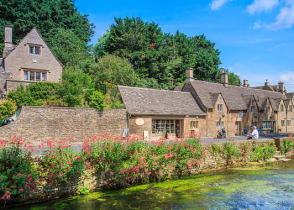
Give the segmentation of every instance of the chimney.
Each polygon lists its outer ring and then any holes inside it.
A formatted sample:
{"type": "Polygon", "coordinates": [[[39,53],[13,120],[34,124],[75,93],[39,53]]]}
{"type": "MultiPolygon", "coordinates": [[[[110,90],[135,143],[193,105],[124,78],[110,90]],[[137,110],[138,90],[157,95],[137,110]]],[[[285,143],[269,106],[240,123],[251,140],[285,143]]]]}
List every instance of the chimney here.
{"type": "Polygon", "coordinates": [[[267,86],[268,88],[269,84],[268,80],[267,79],[264,85],[265,86],[267,86]]]}
{"type": "Polygon", "coordinates": [[[12,50],[14,46],[12,40],[12,31],[13,27],[10,25],[5,25],[4,28],[4,44],[3,53],[3,57],[7,57],[5,56],[12,50]]]}
{"type": "Polygon", "coordinates": [[[243,83],[243,87],[244,87],[248,88],[249,86],[248,80],[244,80],[243,83]]]}
{"type": "Polygon", "coordinates": [[[278,91],[284,94],[286,93],[286,90],[283,82],[281,80],[278,84],[278,91]]]}
{"type": "Polygon", "coordinates": [[[238,86],[240,86],[241,88],[242,84],[242,83],[240,79],[238,79],[238,86]]]}
{"type": "Polygon", "coordinates": [[[221,79],[220,77],[221,84],[222,84],[226,87],[227,87],[229,83],[228,76],[227,72],[225,72],[224,68],[221,68],[221,79]]]}
{"type": "Polygon", "coordinates": [[[186,83],[188,83],[194,80],[193,75],[193,68],[188,68],[186,71],[186,83]]]}

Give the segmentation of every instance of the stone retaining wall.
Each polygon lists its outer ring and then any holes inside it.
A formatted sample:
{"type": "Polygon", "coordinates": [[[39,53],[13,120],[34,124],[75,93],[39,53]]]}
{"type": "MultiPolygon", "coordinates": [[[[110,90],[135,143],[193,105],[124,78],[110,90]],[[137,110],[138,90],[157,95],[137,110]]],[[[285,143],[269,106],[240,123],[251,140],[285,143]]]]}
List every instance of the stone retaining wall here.
{"type": "Polygon", "coordinates": [[[9,140],[9,138],[16,136],[21,137],[32,142],[36,143],[42,140],[55,139],[60,139],[65,140],[69,139],[80,140],[100,134],[108,133],[117,136],[121,136],[126,125],[126,109],[111,109],[100,112],[98,110],[91,108],[79,108],[57,107],[23,107],[17,120],[9,125],[0,127],[0,139],[9,140]]]}

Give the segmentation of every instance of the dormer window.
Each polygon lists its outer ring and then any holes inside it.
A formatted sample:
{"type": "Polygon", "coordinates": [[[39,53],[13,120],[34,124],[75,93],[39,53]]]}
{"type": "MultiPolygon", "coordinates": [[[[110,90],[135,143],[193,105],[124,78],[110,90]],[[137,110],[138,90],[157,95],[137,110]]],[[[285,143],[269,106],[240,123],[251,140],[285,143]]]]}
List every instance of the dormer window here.
{"type": "Polygon", "coordinates": [[[29,52],[30,54],[39,55],[41,54],[41,47],[37,45],[29,45],[29,52]]]}
{"type": "Polygon", "coordinates": [[[284,112],[282,111],[284,111],[284,106],[282,104],[280,107],[280,111],[284,112]]]}
{"type": "Polygon", "coordinates": [[[254,113],[255,111],[255,107],[253,106],[251,106],[251,113],[254,113]]]}
{"type": "Polygon", "coordinates": [[[218,112],[223,112],[223,105],[222,104],[218,104],[218,112]]]}

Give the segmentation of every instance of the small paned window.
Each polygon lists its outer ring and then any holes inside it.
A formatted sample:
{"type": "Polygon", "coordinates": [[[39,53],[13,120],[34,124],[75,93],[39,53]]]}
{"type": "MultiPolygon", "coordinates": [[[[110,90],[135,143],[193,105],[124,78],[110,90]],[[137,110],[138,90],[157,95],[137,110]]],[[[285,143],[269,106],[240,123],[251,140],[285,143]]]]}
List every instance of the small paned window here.
{"type": "Polygon", "coordinates": [[[270,114],[270,108],[268,107],[266,107],[266,114],[270,114]]]}
{"type": "Polygon", "coordinates": [[[41,73],[40,72],[36,72],[36,81],[40,81],[41,79],[41,73]]]}
{"type": "Polygon", "coordinates": [[[40,46],[30,45],[29,46],[29,53],[31,54],[40,55],[41,53],[41,47],[40,46]]]}
{"type": "Polygon", "coordinates": [[[165,130],[167,133],[174,134],[175,132],[175,120],[152,120],[152,133],[155,134],[162,134],[165,130]]]}
{"type": "Polygon", "coordinates": [[[35,53],[36,55],[40,55],[40,47],[39,46],[35,46],[35,53]]]}
{"type": "Polygon", "coordinates": [[[292,105],[289,105],[289,111],[292,112],[293,110],[293,109],[292,105]]]}
{"type": "Polygon", "coordinates": [[[280,107],[280,111],[284,112],[282,111],[284,111],[284,106],[282,104],[280,107]]]}
{"type": "Polygon", "coordinates": [[[284,127],[285,125],[285,120],[281,120],[281,126],[284,127]]]}
{"type": "Polygon", "coordinates": [[[42,75],[42,81],[47,81],[47,73],[43,72],[42,75]]]}
{"type": "Polygon", "coordinates": [[[222,121],[217,121],[216,126],[218,129],[223,128],[224,128],[224,122],[222,121]]]}
{"type": "Polygon", "coordinates": [[[291,126],[291,120],[287,120],[287,126],[291,126]]]}
{"type": "Polygon", "coordinates": [[[273,125],[272,121],[263,121],[262,126],[263,130],[272,130],[272,123],[273,125]]]}
{"type": "Polygon", "coordinates": [[[24,71],[24,80],[29,80],[29,76],[28,71],[24,71]]]}
{"type": "Polygon", "coordinates": [[[223,105],[222,104],[218,104],[218,112],[222,112],[223,110],[223,105]]]}
{"type": "Polygon", "coordinates": [[[190,127],[191,129],[196,128],[198,128],[198,121],[191,121],[190,123],[190,127]]]}
{"type": "Polygon", "coordinates": [[[253,106],[251,106],[251,113],[254,113],[255,111],[255,107],[253,106]]]}
{"type": "Polygon", "coordinates": [[[35,72],[30,72],[30,79],[31,81],[35,81],[35,72]]]}

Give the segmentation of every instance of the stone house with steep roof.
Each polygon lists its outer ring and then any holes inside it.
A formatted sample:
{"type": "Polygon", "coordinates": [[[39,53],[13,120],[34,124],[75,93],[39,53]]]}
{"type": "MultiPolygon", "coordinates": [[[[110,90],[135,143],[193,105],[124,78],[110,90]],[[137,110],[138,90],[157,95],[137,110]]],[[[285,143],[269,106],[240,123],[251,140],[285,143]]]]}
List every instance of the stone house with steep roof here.
{"type": "Polygon", "coordinates": [[[12,39],[12,26],[5,25],[4,29],[5,31],[4,35],[4,39],[3,58],[0,59],[0,95],[6,95],[8,91],[16,89],[20,85],[26,86],[31,83],[43,81],[60,82],[62,78],[63,65],[54,55],[36,28],[33,28],[17,45],[13,44],[12,39]]]}
{"type": "Polygon", "coordinates": [[[284,87],[280,87],[281,91],[266,90],[262,88],[250,88],[247,80],[244,81],[243,85],[233,86],[228,84],[228,74],[222,70],[220,83],[215,83],[197,80],[193,79],[193,69],[188,69],[186,82],[183,87],[178,87],[173,91],[151,89],[119,86],[119,91],[121,95],[129,116],[128,124],[131,134],[138,134],[150,137],[156,137],[160,136],[165,132],[169,133],[169,136],[178,137],[197,133],[202,136],[209,137],[216,137],[217,132],[224,127],[229,137],[243,135],[246,131],[250,132],[252,126],[257,126],[263,134],[274,133],[289,133],[294,132],[294,127],[291,122],[294,120],[293,105],[293,100],[286,97],[284,87]]]}

